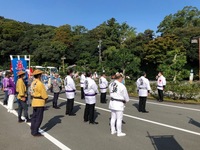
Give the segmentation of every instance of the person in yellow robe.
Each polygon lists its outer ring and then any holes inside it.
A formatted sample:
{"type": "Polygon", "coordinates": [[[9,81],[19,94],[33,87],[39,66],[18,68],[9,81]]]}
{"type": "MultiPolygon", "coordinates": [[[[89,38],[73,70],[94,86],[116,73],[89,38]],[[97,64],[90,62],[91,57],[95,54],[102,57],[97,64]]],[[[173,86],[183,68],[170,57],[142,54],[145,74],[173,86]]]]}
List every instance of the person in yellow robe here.
{"type": "Polygon", "coordinates": [[[33,107],[33,112],[31,120],[31,134],[34,136],[41,136],[43,135],[39,132],[39,128],[42,122],[43,118],[44,111],[45,107],[45,103],[48,98],[48,96],[44,85],[41,81],[41,77],[43,72],[40,70],[35,70],[32,75],[33,75],[35,79],[34,80],[31,85],[31,90],[32,102],[31,106],[33,107]]]}
{"type": "Polygon", "coordinates": [[[16,85],[17,98],[18,102],[18,122],[20,123],[26,121],[26,122],[30,122],[30,120],[28,116],[28,106],[26,102],[27,98],[27,89],[23,79],[25,75],[25,72],[23,71],[19,71],[17,75],[18,75],[18,79],[16,85]],[[24,110],[24,114],[25,120],[23,120],[21,119],[22,113],[23,109],[24,110]]]}

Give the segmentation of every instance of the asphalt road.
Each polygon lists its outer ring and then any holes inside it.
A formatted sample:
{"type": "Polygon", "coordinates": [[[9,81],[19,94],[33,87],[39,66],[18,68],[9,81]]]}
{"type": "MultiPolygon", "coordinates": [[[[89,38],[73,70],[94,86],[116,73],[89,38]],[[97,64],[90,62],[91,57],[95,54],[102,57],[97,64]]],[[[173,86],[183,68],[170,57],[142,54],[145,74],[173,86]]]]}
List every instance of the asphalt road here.
{"type": "MultiPolygon", "coordinates": [[[[111,135],[109,124],[110,112],[108,108],[108,104],[99,104],[99,95],[97,96],[96,113],[96,121],[100,123],[97,125],[93,125],[83,122],[84,105],[84,100],[80,100],[80,92],[77,92],[75,99],[75,103],[74,112],[78,115],[74,116],[65,116],[66,102],[66,98],[65,93],[61,93],[59,99],[58,103],[61,109],[52,109],[52,94],[49,92],[49,98],[46,105],[46,109],[41,127],[41,131],[44,137],[33,137],[30,133],[30,124],[17,122],[17,113],[8,113],[6,109],[2,104],[4,94],[0,92],[1,105],[0,106],[0,150],[31,150],[35,149],[48,150],[66,149],[79,150],[152,150],[199,150],[200,144],[200,105],[191,105],[170,103],[164,102],[160,103],[156,101],[149,100],[147,104],[147,109],[150,113],[141,113],[137,111],[138,103],[138,99],[132,98],[126,105],[124,116],[125,125],[123,123],[122,131],[128,134],[124,137],[117,137],[117,135],[111,135]]],[[[17,102],[13,105],[17,110],[17,102]]],[[[32,110],[30,107],[29,114],[31,114],[32,110]]]]}

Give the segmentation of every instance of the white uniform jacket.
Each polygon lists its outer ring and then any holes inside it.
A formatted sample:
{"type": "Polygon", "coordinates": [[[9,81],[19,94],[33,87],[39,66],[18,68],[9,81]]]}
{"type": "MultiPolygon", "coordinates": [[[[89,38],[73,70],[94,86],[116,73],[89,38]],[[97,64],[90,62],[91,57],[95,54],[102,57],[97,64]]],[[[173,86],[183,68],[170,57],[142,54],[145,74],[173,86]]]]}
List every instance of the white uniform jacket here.
{"type": "Polygon", "coordinates": [[[66,95],[67,99],[73,99],[75,97],[75,93],[76,89],[74,81],[70,75],[67,75],[64,81],[66,95]]]}
{"type": "Polygon", "coordinates": [[[109,105],[109,109],[113,110],[122,111],[123,111],[125,106],[124,107],[124,103],[129,101],[129,96],[126,88],[125,85],[124,85],[118,81],[116,80],[109,85],[109,90],[111,99],[109,105]]]}
{"type": "Polygon", "coordinates": [[[166,84],[166,80],[164,76],[162,74],[159,78],[158,76],[157,83],[157,89],[162,90],[163,90],[163,88],[166,84]]]}
{"type": "Polygon", "coordinates": [[[84,87],[85,77],[85,75],[83,73],[80,77],[80,87],[84,87]]]}
{"type": "Polygon", "coordinates": [[[102,93],[106,93],[108,85],[108,82],[106,78],[102,76],[102,77],[99,78],[99,82],[100,92],[102,93]]]}
{"type": "Polygon", "coordinates": [[[136,85],[137,83],[137,88],[139,96],[143,97],[147,97],[148,95],[148,91],[152,90],[151,89],[150,84],[148,79],[143,76],[142,76],[137,80],[136,85]]]}
{"type": "Polygon", "coordinates": [[[84,90],[85,98],[85,102],[88,104],[95,104],[96,102],[96,94],[99,93],[97,84],[95,82],[92,78],[88,77],[87,77],[84,83],[84,88],[83,86],[84,90]]]}

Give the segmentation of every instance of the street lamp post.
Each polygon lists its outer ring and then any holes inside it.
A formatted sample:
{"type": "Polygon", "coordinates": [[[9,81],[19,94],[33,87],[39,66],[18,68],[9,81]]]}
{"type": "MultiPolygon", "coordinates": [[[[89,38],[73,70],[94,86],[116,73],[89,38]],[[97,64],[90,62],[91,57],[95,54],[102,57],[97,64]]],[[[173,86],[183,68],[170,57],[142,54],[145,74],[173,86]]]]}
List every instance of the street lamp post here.
{"type": "Polygon", "coordinates": [[[192,37],[191,39],[191,43],[198,43],[199,53],[199,81],[200,79],[200,36],[196,37],[192,37]]]}
{"type": "Polygon", "coordinates": [[[61,59],[63,64],[63,72],[65,72],[64,61],[66,58],[64,55],[61,59]]]}

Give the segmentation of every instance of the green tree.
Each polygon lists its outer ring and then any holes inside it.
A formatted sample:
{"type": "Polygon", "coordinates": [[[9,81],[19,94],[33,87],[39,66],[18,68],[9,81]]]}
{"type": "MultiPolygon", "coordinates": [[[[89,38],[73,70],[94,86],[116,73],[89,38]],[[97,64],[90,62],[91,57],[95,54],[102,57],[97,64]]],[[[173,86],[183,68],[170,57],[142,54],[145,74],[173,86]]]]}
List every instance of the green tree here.
{"type": "Polygon", "coordinates": [[[167,52],[166,57],[166,58],[162,64],[160,64],[158,68],[164,72],[166,77],[167,77],[168,80],[174,80],[172,81],[181,80],[184,78],[189,77],[189,72],[191,71],[189,71],[185,69],[184,70],[185,65],[187,62],[186,58],[186,54],[182,52],[181,51],[178,47],[177,49],[170,51],[167,52]]]}
{"type": "Polygon", "coordinates": [[[158,32],[162,32],[160,33],[165,34],[174,33],[174,29],[175,30],[178,28],[195,27],[199,27],[200,25],[200,11],[195,7],[190,6],[186,6],[181,10],[174,14],[173,15],[171,14],[165,17],[163,21],[159,24],[157,33],[158,32]]]}
{"type": "Polygon", "coordinates": [[[154,40],[145,45],[144,54],[145,54],[144,61],[149,64],[154,64],[159,72],[160,68],[166,75],[168,79],[174,79],[172,80],[181,79],[186,76],[184,68],[187,61],[186,60],[186,51],[184,47],[180,41],[179,40],[177,36],[173,35],[168,35],[161,37],[157,38],[154,40]]]}

